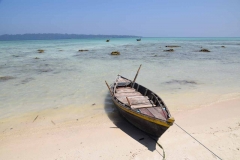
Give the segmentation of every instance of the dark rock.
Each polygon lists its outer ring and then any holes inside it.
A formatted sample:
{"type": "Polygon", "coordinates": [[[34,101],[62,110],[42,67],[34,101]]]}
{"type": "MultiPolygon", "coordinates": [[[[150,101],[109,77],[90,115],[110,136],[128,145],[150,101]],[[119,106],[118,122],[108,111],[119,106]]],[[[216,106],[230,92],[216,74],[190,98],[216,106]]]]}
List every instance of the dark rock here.
{"type": "Polygon", "coordinates": [[[220,46],[223,48],[225,48],[225,46],[220,46]]]}
{"type": "Polygon", "coordinates": [[[198,52],[211,52],[207,49],[202,49],[198,52]]]}
{"type": "Polygon", "coordinates": [[[116,51],[114,51],[110,53],[112,54],[110,55],[120,55],[120,52],[116,51]]]}
{"type": "Polygon", "coordinates": [[[105,41],[107,42],[111,41],[109,40],[109,39],[105,41]]]}
{"type": "Polygon", "coordinates": [[[83,50],[79,50],[79,52],[89,51],[90,50],[85,50],[81,49],[83,50]]]}
{"type": "Polygon", "coordinates": [[[36,57],[33,59],[41,59],[37,57],[36,57]]]}
{"type": "Polygon", "coordinates": [[[39,48],[38,53],[44,53],[44,50],[40,49],[39,48]]]}
{"type": "Polygon", "coordinates": [[[168,46],[164,46],[167,47],[171,48],[176,47],[180,47],[182,46],[177,46],[172,45],[168,46]]]}
{"type": "Polygon", "coordinates": [[[170,50],[164,50],[164,52],[173,52],[175,50],[172,49],[168,49],[170,50]]]}

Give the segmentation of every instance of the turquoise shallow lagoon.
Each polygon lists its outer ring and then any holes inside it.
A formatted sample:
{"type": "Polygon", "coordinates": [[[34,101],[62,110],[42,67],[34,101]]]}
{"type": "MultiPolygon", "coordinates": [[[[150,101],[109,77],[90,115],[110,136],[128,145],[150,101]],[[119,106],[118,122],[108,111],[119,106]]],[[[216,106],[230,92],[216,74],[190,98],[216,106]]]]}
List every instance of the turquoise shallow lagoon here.
{"type": "Polygon", "coordinates": [[[111,103],[106,85],[104,81],[107,80],[110,84],[114,79],[118,73],[128,78],[133,79],[140,64],[142,65],[137,81],[160,95],[170,109],[171,110],[178,110],[189,109],[217,102],[240,97],[240,38],[142,38],[142,41],[138,42],[133,38],[116,38],[107,43],[104,39],[83,39],[27,41],[0,41],[0,118],[7,117],[27,112],[66,107],[91,107],[94,103],[100,110],[107,103],[111,103]],[[164,52],[168,45],[176,45],[181,47],[173,48],[175,52],[164,52]],[[122,54],[114,57],[109,54],[113,51],[118,51],[122,54]],[[203,47],[212,52],[199,52],[203,47]],[[37,49],[43,49],[45,53],[38,53],[37,49]],[[77,52],[81,49],[89,50],[82,52],[77,52]]]}

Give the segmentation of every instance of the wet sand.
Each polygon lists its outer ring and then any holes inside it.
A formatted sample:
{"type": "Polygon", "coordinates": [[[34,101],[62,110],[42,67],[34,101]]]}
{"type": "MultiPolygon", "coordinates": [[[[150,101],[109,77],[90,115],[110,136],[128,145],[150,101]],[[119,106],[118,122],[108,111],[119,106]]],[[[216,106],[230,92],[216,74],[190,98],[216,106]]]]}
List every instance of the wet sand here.
{"type": "MultiPolygon", "coordinates": [[[[174,125],[165,133],[159,138],[158,142],[163,146],[162,150],[148,135],[134,127],[123,119],[114,108],[113,104],[106,100],[104,104],[97,104],[85,107],[68,106],[64,108],[48,109],[43,111],[21,115],[9,118],[1,119],[0,124],[0,159],[110,159],[161,159],[165,156],[166,159],[176,160],[183,159],[218,159],[175,125],[174,125]]],[[[223,159],[236,160],[240,157],[240,99],[231,100],[220,102],[199,108],[195,109],[189,109],[172,112],[172,115],[176,118],[176,123],[182,127],[220,157],[223,159]]]]}

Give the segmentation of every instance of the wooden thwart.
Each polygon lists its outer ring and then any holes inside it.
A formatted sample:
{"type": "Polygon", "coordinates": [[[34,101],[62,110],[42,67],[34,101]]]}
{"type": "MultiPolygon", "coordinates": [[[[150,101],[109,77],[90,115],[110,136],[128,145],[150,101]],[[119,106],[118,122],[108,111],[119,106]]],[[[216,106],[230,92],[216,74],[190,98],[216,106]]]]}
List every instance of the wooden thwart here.
{"type": "Polygon", "coordinates": [[[129,92],[127,93],[115,93],[115,95],[117,98],[124,97],[138,96],[141,96],[141,93],[139,92],[129,92]]]}
{"type": "MultiPolygon", "coordinates": [[[[140,104],[136,105],[131,105],[131,108],[134,109],[144,108],[153,107],[153,105],[151,104],[140,104]]],[[[149,103],[150,103],[150,102],[149,101],[149,103]]]]}
{"type": "Polygon", "coordinates": [[[132,92],[136,92],[135,89],[131,88],[127,89],[129,88],[117,88],[116,91],[116,93],[123,93],[132,92]]]}

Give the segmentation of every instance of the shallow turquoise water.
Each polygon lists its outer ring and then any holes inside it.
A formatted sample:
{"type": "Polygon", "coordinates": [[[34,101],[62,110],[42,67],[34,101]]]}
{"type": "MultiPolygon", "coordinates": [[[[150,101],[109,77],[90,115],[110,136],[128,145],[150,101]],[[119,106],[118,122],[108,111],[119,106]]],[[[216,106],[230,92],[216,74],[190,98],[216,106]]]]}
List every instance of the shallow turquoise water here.
{"type": "Polygon", "coordinates": [[[144,38],[139,42],[132,38],[121,38],[117,39],[112,39],[107,44],[104,39],[59,40],[23,41],[0,41],[0,77],[10,76],[10,80],[0,79],[0,117],[10,116],[14,114],[59,107],[63,107],[71,105],[78,107],[87,107],[94,103],[102,107],[106,101],[108,92],[104,82],[106,79],[110,84],[114,79],[118,73],[133,80],[139,65],[142,64],[142,68],[138,77],[137,81],[160,95],[171,110],[179,110],[185,107],[189,108],[204,105],[222,100],[240,97],[240,38],[144,38]],[[174,48],[175,52],[164,52],[167,45],[177,45],[182,47],[174,48]],[[111,56],[110,53],[115,50],[120,51],[121,56],[111,56]],[[198,52],[202,48],[208,48],[211,52],[198,52]],[[37,49],[44,49],[45,53],[38,53],[37,49]],[[90,51],[82,52],[78,52],[79,49],[87,49],[90,51]]]}

